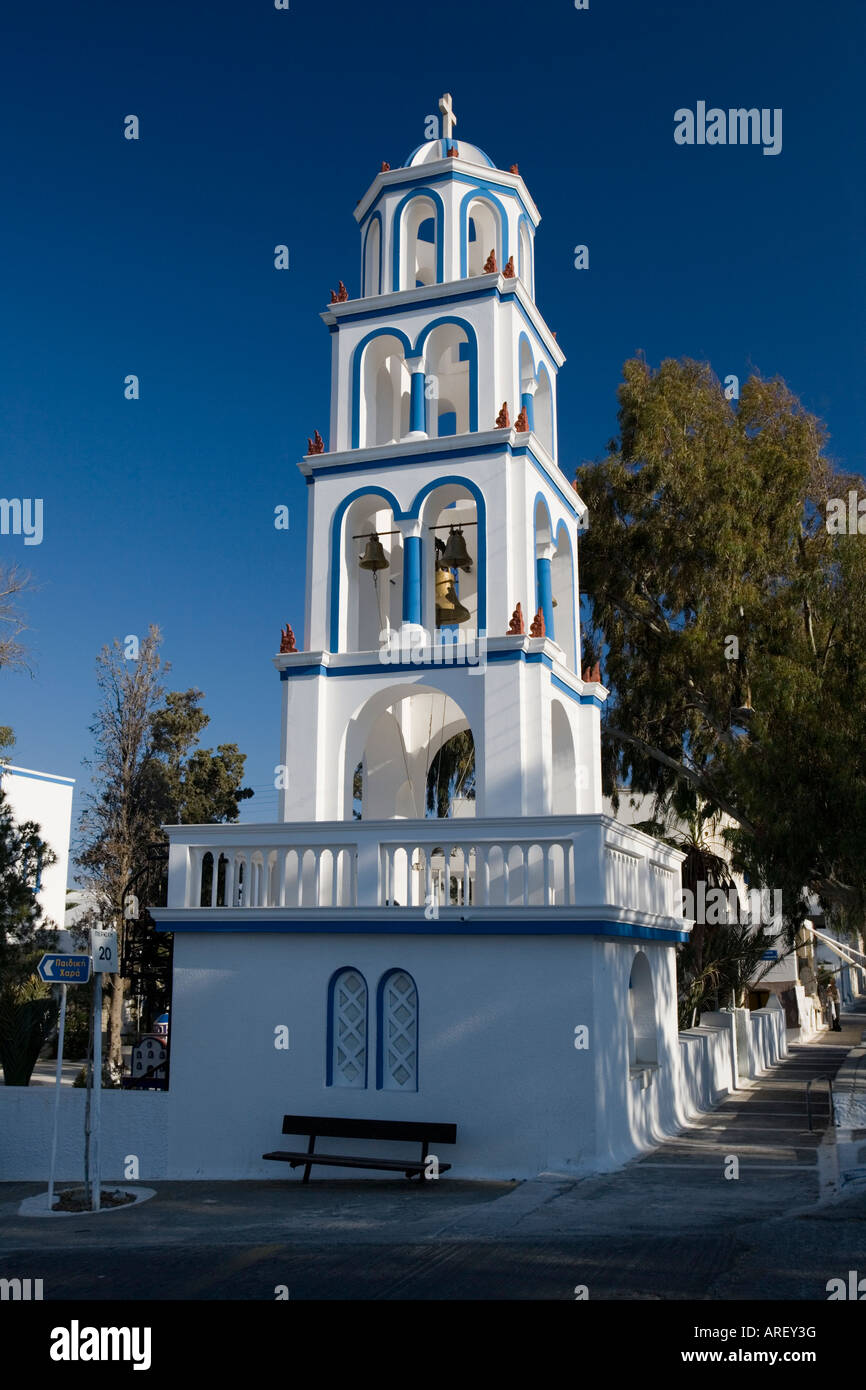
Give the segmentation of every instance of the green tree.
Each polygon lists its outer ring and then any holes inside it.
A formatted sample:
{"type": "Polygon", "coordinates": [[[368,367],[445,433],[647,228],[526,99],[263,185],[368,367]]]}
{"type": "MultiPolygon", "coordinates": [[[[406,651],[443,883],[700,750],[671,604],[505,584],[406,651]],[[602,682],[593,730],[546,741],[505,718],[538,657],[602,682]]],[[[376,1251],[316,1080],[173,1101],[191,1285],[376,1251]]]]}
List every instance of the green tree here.
{"type": "MultiPolygon", "coordinates": [[[[160,659],[161,633],[152,624],[135,660],[128,659],[119,641],[103,649],[97,660],[97,684],[101,698],[91,730],[95,740],[94,790],[86,796],[80,824],[79,882],[93,893],[97,904],[80,925],[115,925],[121,959],[127,957],[127,935],[147,928],[150,919],[144,914],[137,927],[130,926],[123,915],[132,884],[139,899],[154,903],[165,868],[163,824],[220,822],[237,819],[240,801],[253,794],[241,786],[245,759],[234,744],[221,744],[216,751],[198,748],[198,737],[210,720],[199,707],[203,696],[197,689],[166,694],[161,680],[171,667],[160,659]]],[[[126,979],[119,973],[110,977],[108,1074],[117,1081],[121,1066],[121,1028],[126,979]]],[[[165,953],[163,948],[146,953],[151,960],[165,953]]]]}
{"type": "Polygon", "coordinates": [[[860,480],[835,471],[825,455],[826,431],[781,381],[750,377],[737,404],[727,400],[709,366],[688,360],[664,362],[656,372],[638,357],[626,363],[619,393],[619,433],[604,459],[580,467],[575,484],[589,508],[590,526],[581,546],[581,582],[585,600],[586,659],[602,659],[611,696],[605,710],[603,748],[606,783],[652,793],[663,806],[677,788],[680,803],[726,811],[736,825],[729,835],[735,864],[751,881],[782,889],[785,918],[791,934],[807,912],[806,887],[827,901],[862,909],[866,891],[861,829],[866,821],[866,549],[860,536],[833,535],[827,525],[827,500],[860,490],[860,480]]]}
{"type": "Polygon", "coordinates": [[[42,839],[36,822],[15,823],[8,800],[0,782],[0,1058],[6,1085],[27,1085],[40,1052],[56,1019],[57,1007],[51,991],[34,973],[42,952],[53,948],[56,940],[52,924],[46,921],[36,895],[36,888],[41,872],[55,862],[56,856],[42,839]]]}

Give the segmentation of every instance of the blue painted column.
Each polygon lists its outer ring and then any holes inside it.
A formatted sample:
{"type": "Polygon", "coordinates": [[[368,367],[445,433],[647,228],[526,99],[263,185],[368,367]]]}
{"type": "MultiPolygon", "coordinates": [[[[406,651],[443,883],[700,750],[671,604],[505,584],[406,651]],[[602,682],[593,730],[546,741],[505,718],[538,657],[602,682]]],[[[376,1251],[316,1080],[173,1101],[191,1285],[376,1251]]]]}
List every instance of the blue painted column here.
{"type": "Polygon", "coordinates": [[[550,558],[538,558],[536,562],[538,604],[542,611],[544,619],[546,635],[552,639],[554,638],[554,623],[552,598],[551,562],[550,558]]]}
{"type": "Polygon", "coordinates": [[[534,428],[534,393],[530,392],[523,392],[521,395],[521,404],[526,410],[528,427],[531,432],[534,428]]]}
{"type": "Polygon", "coordinates": [[[412,373],[411,378],[410,411],[410,433],[426,433],[425,373],[421,370],[412,373]]]}
{"type": "MultiPolygon", "coordinates": [[[[402,615],[403,621],[420,625],[422,613],[421,606],[421,536],[409,536],[404,539],[403,604],[402,615]]],[[[413,375],[413,387],[415,379],[413,375]]]]}

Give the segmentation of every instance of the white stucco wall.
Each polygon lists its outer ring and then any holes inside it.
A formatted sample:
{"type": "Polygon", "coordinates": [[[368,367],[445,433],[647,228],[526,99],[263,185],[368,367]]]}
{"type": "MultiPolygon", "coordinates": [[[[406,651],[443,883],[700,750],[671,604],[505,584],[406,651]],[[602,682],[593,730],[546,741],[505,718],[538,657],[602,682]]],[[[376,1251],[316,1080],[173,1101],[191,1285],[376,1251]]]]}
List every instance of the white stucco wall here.
{"type": "MultiPolygon", "coordinates": [[[[142,1181],[165,1178],[169,1099],[166,1093],[105,1090],[102,1095],[101,1138],[101,1175],[104,1180],[117,1181],[124,1177],[126,1161],[132,1155],[138,1159],[138,1174],[142,1181]]],[[[48,1181],[55,1092],[54,1086],[0,1087],[0,1181],[48,1181]]],[[[69,1183],[83,1180],[85,1088],[61,1087],[56,1180],[69,1183]]]]}
{"type": "Polygon", "coordinates": [[[17,824],[34,820],[40,827],[41,836],[57,856],[56,862],[42,871],[40,891],[37,896],[45,914],[59,930],[63,928],[65,915],[65,897],[68,871],[71,816],[74,780],[11,765],[0,765],[0,778],[17,824]]]}

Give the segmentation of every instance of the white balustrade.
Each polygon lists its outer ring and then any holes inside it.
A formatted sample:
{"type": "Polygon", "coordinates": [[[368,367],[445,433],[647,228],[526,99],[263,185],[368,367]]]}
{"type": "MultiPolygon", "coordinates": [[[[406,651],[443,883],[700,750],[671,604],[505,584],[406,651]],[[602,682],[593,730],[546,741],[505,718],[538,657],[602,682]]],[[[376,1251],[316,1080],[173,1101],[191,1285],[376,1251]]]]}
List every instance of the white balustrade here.
{"type": "Polygon", "coordinates": [[[461,909],[521,911],[617,908],[667,918],[679,916],[680,853],[604,816],[506,819],[433,820],[192,827],[171,827],[169,907],[197,909],[279,909],[434,908],[430,915],[461,909]]]}

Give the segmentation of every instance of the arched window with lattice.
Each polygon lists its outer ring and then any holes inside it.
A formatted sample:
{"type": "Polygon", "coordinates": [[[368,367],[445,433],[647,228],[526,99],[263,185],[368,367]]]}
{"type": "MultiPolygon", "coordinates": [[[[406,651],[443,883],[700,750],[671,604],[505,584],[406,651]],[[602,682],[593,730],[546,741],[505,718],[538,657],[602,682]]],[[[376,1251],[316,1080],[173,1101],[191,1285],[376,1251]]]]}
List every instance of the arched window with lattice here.
{"type": "Polygon", "coordinates": [[[368,990],[364,977],[355,968],[342,968],[332,977],[329,988],[328,1008],[327,1085],[362,1089],[367,1087],[368,990]]]}
{"type": "Polygon", "coordinates": [[[403,969],[394,969],[386,974],[380,982],[378,994],[377,1085],[379,1089],[408,1092],[418,1090],[418,998],[415,984],[411,976],[403,969]]]}

